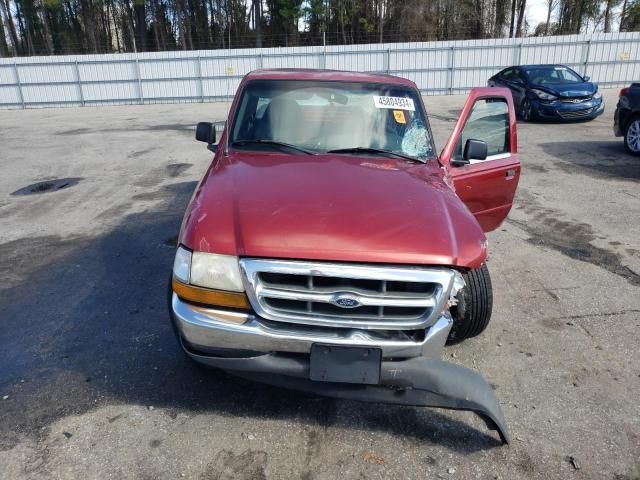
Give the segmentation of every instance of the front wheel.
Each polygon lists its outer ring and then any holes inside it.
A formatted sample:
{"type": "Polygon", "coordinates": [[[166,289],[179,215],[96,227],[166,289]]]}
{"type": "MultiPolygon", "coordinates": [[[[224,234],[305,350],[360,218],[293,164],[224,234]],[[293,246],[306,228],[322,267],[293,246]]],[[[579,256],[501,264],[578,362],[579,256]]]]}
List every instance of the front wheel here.
{"type": "Polygon", "coordinates": [[[520,109],[520,116],[523,121],[528,122],[535,120],[535,115],[531,104],[529,100],[525,98],[522,102],[520,109]]]}
{"type": "Polygon", "coordinates": [[[626,128],[624,134],[624,143],[627,151],[636,156],[640,156],[640,117],[636,117],[631,119],[626,128]]]}
{"type": "Polygon", "coordinates": [[[491,317],[493,300],[492,291],[492,284],[487,266],[484,264],[479,268],[462,273],[466,285],[460,292],[457,298],[458,304],[450,308],[453,321],[453,325],[446,343],[453,344],[478,335],[487,327],[491,317]]]}

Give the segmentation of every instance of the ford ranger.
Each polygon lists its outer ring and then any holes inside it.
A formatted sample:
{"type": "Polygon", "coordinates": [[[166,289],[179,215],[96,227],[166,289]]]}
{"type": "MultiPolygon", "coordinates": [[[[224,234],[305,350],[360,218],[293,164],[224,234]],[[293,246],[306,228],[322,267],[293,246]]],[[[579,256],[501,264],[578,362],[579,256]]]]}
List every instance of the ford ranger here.
{"type": "Polygon", "coordinates": [[[520,175],[514,108],[510,91],[503,88],[473,88],[442,153],[437,154],[422,96],[412,81],[388,75],[330,71],[284,69],[252,71],[241,81],[218,143],[213,123],[198,123],[195,136],[216,154],[185,211],[169,289],[169,307],[175,331],[184,350],[195,361],[259,381],[321,395],[365,401],[468,410],[478,413],[505,443],[510,439],[500,406],[487,382],[477,372],[439,359],[445,344],[477,335],[488,325],[492,308],[491,282],[486,264],[488,242],[484,233],[498,228],[510,210],[520,175]]]}

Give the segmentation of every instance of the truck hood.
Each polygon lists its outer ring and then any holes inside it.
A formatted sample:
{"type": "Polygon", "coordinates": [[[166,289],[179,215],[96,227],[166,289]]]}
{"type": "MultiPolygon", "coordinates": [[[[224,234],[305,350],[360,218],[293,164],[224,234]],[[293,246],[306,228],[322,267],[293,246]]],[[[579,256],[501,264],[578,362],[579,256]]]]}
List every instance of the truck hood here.
{"type": "Polygon", "coordinates": [[[331,154],[297,156],[278,153],[234,152],[228,157],[221,157],[213,163],[195,193],[184,219],[180,240],[186,247],[199,251],[253,257],[432,265],[479,266],[486,258],[486,239],[477,221],[451,189],[444,182],[439,168],[434,161],[426,165],[373,156],[351,156],[331,154]]]}

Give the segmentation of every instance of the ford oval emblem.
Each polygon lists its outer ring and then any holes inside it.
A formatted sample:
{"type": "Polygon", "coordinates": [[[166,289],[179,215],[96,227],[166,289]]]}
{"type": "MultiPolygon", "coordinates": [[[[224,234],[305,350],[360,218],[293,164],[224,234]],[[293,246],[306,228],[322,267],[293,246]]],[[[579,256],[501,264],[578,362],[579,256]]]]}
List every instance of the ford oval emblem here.
{"type": "Polygon", "coordinates": [[[355,308],[360,306],[361,304],[358,299],[354,296],[349,294],[341,293],[343,294],[336,294],[332,300],[332,303],[337,306],[343,308],[355,308]]]}

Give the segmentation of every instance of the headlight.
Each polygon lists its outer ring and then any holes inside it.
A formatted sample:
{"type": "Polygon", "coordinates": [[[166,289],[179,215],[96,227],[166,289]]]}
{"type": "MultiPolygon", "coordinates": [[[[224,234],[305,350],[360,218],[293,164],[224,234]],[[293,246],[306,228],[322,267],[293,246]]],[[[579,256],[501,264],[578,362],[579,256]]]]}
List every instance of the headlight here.
{"type": "Polygon", "coordinates": [[[602,97],[601,93],[600,92],[596,92],[593,96],[592,98],[596,100],[601,99],[602,97]]]}
{"type": "Polygon", "coordinates": [[[244,290],[238,259],[237,257],[233,256],[199,252],[193,252],[192,256],[190,280],[191,284],[208,288],[227,291],[239,292],[243,292],[244,290]]]}
{"type": "Polygon", "coordinates": [[[228,307],[245,310],[250,309],[250,303],[244,291],[238,258],[234,256],[223,255],[199,252],[192,252],[181,246],[177,250],[174,262],[172,288],[176,295],[184,300],[198,304],[220,307],[228,307]]]}
{"type": "Polygon", "coordinates": [[[544,91],[537,89],[532,89],[532,91],[539,99],[547,101],[552,101],[557,99],[557,97],[544,91]]]}
{"type": "Polygon", "coordinates": [[[173,275],[180,281],[185,284],[188,284],[190,281],[190,277],[192,257],[192,252],[182,247],[179,247],[176,253],[173,269],[173,275]]]}

